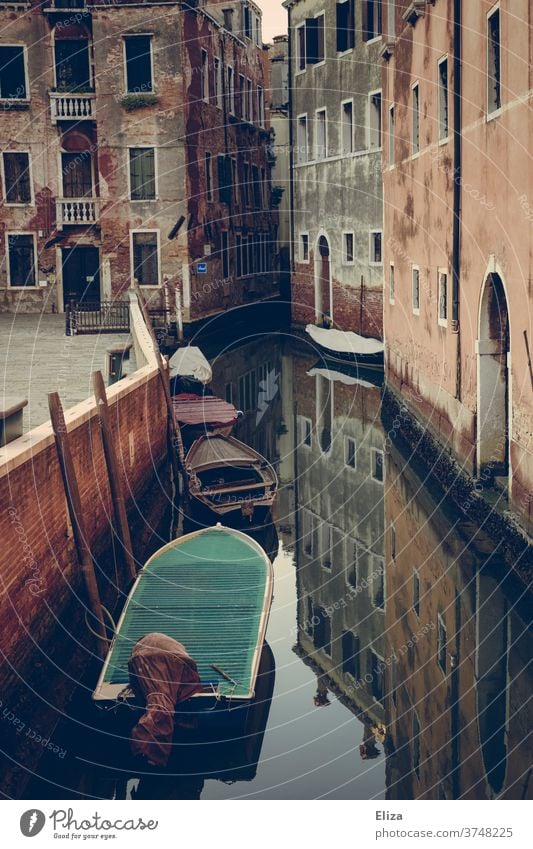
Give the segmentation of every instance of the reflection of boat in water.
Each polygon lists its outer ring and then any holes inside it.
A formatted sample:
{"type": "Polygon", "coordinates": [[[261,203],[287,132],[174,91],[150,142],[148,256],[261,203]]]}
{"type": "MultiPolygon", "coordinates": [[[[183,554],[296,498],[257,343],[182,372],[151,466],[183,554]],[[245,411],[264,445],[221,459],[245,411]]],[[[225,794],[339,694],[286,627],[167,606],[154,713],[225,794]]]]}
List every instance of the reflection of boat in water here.
{"type": "Polygon", "coordinates": [[[224,518],[235,513],[251,521],[261,512],[266,513],[273,504],[278,484],[277,476],[271,464],[256,451],[235,438],[211,435],[201,437],[194,442],[186,457],[186,471],[189,478],[189,491],[191,496],[205,508],[224,518]]]}
{"type": "Polygon", "coordinates": [[[379,340],[364,337],[350,331],[343,331],[331,328],[318,327],[310,324],[306,326],[306,331],[313,341],[320,349],[325,357],[333,361],[355,363],[370,369],[384,369],[384,343],[379,340]]]}
{"type": "Polygon", "coordinates": [[[131,777],[115,785],[115,798],[154,799],[199,799],[202,793],[205,781],[214,780],[229,784],[236,782],[252,782],[256,776],[270,709],[275,679],[275,661],[270,647],[264,643],[257,680],[255,698],[248,708],[246,721],[241,736],[229,736],[207,734],[201,728],[193,731],[177,729],[174,739],[174,751],[165,774],[147,774],[144,770],[140,778],[135,778],[135,769],[131,769],[131,777]]]}
{"type": "Polygon", "coordinates": [[[133,587],[118,624],[116,634],[103,667],[93,698],[97,705],[108,709],[126,706],[133,709],[120,712],[136,719],[147,709],[130,686],[131,674],[130,658],[137,643],[148,635],[163,635],[177,641],[195,661],[200,685],[195,693],[174,709],[175,721],[223,723],[240,726],[246,721],[247,710],[254,698],[260,658],[269,616],[273,589],[273,571],[271,562],[259,544],[241,532],[217,526],[190,534],[165,546],[148,561],[133,587]]]}

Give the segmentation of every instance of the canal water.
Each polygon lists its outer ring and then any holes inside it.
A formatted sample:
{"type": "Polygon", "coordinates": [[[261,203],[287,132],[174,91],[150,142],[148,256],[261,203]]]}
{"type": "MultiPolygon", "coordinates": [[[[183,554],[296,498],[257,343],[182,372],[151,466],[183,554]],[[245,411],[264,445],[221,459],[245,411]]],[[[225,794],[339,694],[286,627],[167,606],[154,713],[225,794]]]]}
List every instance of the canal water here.
{"type": "MultiPolygon", "coordinates": [[[[189,745],[181,739],[168,774],[157,777],[132,771],[99,725],[89,699],[93,679],[84,680],[53,737],[66,753],[62,760],[47,752],[26,792],[27,798],[375,799],[531,798],[531,598],[522,582],[507,569],[504,547],[466,520],[411,457],[406,457],[381,422],[382,389],[378,376],[325,362],[309,342],[275,332],[211,351],[215,391],[244,411],[235,435],[261,452],[276,466],[281,484],[271,523],[252,532],[274,559],[275,593],[263,662],[263,690],[251,739],[216,743],[207,737],[189,745]]],[[[185,530],[197,527],[194,515],[185,517],[185,530]]]]}

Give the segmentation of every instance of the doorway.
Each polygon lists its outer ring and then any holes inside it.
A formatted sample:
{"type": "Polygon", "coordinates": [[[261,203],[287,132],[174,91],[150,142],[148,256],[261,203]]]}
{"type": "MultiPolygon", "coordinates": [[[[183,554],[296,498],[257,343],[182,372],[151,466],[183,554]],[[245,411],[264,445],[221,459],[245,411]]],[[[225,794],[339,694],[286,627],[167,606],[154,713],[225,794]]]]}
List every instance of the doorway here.
{"type": "Polygon", "coordinates": [[[497,273],[490,273],[486,280],[483,293],[480,312],[478,351],[478,476],[485,474],[485,478],[492,480],[497,476],[506,477],[509,473],[510,420],[509,411],[509,370],[510,332],[507,300],[502,280],[497,273]]]}
{"type": "Polygon", "coordinates": [[[331,288],[330,247],[327,237],[323,235],[319,237],[315,254],[315,308],[316,320],[321,323],[325,323],[325,319],[332,319],[331,288]]]}
{"type": "Polygon", "coordinates": [[[65,308],[73,301],[80,303],[100,304],[100,269],[99,248],[90,246],[77,246],[62,249],[63,302],[65,308]]]}

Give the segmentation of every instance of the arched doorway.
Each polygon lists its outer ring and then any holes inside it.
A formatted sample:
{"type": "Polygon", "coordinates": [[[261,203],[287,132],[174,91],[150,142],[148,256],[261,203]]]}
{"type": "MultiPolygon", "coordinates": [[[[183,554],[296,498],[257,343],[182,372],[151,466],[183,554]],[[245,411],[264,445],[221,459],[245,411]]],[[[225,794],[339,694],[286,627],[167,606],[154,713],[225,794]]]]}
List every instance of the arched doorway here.
{"type": "Polygon", "coordinates": [[[509,410],[510,406],[508,357],[510,350],[510,332],[507,300],[502,279],[496,272],[490,272],[486,279],[480,308],[478,352],[478,411],[477,416],[478,438],[478,474],[492,480],[497,476],[507,476],[509,472],[509,410]]]}
{"type": "Polygon", "coordinates": [[[328,239],[325,235],[320,235],[317,242],[315,253],[315,309],[316,319],[319,323],[323,323],[325,318],[332,317],[331,288],[331,278],[330,247],[328,239]]]}

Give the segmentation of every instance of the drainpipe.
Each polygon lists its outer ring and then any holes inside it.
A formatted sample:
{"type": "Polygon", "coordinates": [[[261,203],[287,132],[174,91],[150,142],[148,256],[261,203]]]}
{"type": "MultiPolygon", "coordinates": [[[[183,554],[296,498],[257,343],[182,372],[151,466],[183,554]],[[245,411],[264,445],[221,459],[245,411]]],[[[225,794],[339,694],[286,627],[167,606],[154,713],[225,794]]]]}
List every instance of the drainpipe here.
{"type": "Polygon", "coordinates": [[[452,304],[452,331],[456,337],[456,399],[461,400],[461,350],[460,327],[460,301],[461,219],[462,169],[462,33],[461,0],[454,0],[454,18],[453,31],[454,53],[454,83],[453,87],[454,109],[454,137],[453,152],[454,160],[453,213],[452,304]]]}
{"type": "Polygon", "coordinates": [[[288,46],[288,76],[289,98],[289,142],[290,160],[289,164],[290,208],[290,272],[291,280],[294,273],[295,243],[294,199],[294,142],[293,101],[294,96],[293,89],[293,55],[291,25],[292,27],[291,15],[292,7],[288,6],[288,33],[289,37],[288,46]]]}

